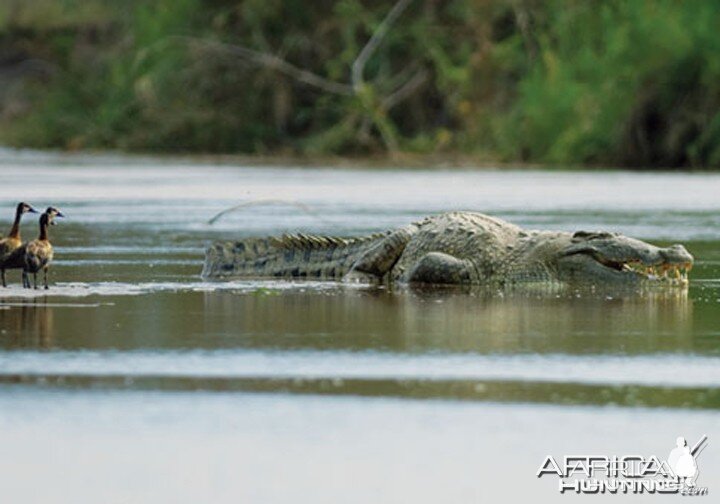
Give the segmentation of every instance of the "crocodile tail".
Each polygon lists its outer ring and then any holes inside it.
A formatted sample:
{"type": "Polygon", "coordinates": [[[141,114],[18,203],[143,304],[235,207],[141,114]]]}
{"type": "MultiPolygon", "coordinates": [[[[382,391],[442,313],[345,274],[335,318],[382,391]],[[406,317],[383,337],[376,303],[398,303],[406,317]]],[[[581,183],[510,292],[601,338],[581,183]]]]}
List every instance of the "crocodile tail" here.
{"type": "Polygon", "coordinates": [[[251,277],[337,279],[342,278],[360,254],[376,241],[387,234],[380,233],[366,236],[346,239],[337,237],[299,234],[265,238],[250,238],[237,241],[219,241],[214,243],[207,249],[202,276],[208,278],[251,277]]]}

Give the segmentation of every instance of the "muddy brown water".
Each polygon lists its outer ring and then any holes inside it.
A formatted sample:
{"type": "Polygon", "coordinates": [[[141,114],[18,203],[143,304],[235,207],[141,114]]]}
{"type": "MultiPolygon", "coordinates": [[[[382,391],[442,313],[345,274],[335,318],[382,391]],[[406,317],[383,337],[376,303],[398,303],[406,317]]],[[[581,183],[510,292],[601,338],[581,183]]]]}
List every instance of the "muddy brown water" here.
{"type": "MultiPolygon", "coordinates": [[[[0,151],[0,220],[8,228],[14,205],[21,198],[41,208],[53,203],[68,216],[50,231],[57,252],[49,292],[21,290],[18,271],[8,273],[12,285],[0,293],[0,476],[8,502],[370,502],[476,502],[481,498],[528,498],[551,503],[558,496],[555,482],[534,477],[544,455],[589,451],[667,454],[679,434],[692,439],[708,433],[711,443],[698,460],[706,486],[718,481],[720,425],[720,176],[713,174],[371,169],[230,166],[139,158],[74,156],[0,151]],[[529,228],[616,230],[660,244],[683,242],[697,259],[689,289],[642,293],[536,292],[498,294],[474,291],[365,288],[318,282],[243,281],[207,282],[200,278],[204,246],[213,239],[297,231],[349,235],[385,230],[435,212],[465,208],[493,214],[529,228]],[[209,225],[206,221],[221,210],[244,201],[257,202],[209,225]]],[[[37,224],[27,219],[22,229],[25,238],[35,235],[37,224]]]]}

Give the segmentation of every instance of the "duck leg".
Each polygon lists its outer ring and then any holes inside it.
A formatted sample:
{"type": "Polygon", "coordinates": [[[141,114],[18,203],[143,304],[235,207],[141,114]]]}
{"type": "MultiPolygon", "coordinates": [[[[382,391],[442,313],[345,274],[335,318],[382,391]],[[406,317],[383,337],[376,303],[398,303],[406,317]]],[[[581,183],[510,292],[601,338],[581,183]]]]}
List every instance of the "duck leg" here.
{"type": "Polygon", "coordinates": [[[38,289],[37,282],[37,272],[34,272],[33,275],[33,281],[34,289],[36,290],[38,289]]]}
{"type": "Polygon", "coordinates": [[[24,288],[30,288],[30,285],[28,275],[26,270],[23,270],[22,275],[22,283],[24,288]]]}
{"type": "Polygon", "coordinates": [[[46,267],[44,269],[44,289],[47,290],[49,289],[48,282],[49,269],[50,268],[46,267]]]}
{"type": "Polygon", "coordinates": [[[2,285],[3,287],[7,287],[6,282],[6,277],[5,270],[4,267],[1,271],[2,281],[2,285]]]}

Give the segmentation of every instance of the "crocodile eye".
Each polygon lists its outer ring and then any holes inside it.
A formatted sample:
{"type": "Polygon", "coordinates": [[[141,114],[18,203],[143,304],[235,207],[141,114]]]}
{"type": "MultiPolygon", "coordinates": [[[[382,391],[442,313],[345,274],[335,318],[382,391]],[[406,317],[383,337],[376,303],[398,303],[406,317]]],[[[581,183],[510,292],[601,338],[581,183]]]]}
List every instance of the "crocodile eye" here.
{"type": "Polygon", "coordinates": [[[576,231],[572,236],[573,241],[578,241],[600,239],[606,239],[614,237],[619,235],[616,233],[604,232],[582,231],[576,231]]]}

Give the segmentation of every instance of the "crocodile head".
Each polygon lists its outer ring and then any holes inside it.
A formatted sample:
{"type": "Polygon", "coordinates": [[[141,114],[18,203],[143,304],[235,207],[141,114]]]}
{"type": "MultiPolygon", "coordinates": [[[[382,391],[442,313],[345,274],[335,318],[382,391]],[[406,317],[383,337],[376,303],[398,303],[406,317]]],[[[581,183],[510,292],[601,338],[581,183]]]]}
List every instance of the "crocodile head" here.
{"type": "Polygon", "coordinates": [[[600,284],[613,283],[636,284],[640,282],[662,282],[672,285],[685,285],[687,281],[687,273],[691,270],[694,258],[683,246],[678,244],[665,248],[657,247],[645,242],[614,233],[580,231],[571,235],[567,234],[563,241],[556,266],[560,280],[586,284],[600,284]]]}

